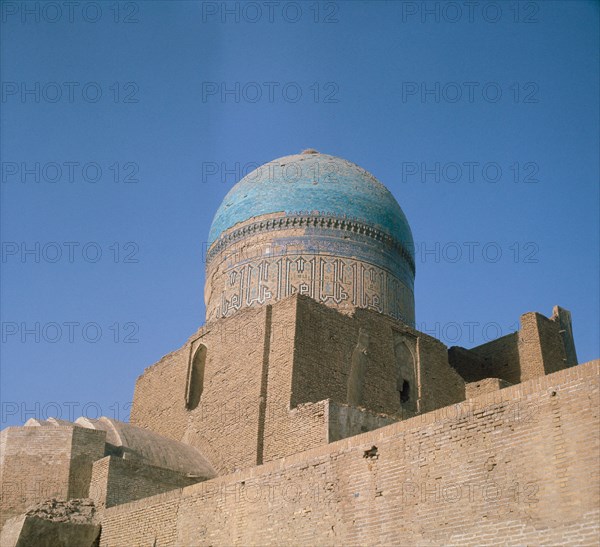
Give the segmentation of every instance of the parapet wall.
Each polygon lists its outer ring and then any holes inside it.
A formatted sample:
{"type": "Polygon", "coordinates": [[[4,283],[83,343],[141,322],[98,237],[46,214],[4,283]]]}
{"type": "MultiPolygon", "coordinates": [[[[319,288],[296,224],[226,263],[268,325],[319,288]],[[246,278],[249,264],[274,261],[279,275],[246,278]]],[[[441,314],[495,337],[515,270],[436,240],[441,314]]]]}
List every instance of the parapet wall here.
{"type": "Polygon", "coordinates": [[[488,378],[497,378],[515,384],[558,371],[576,364],[576,356],[572,334],[570,313],[555,305],[553,317],[548,318],[537,312],[525,313],[520,317],[520,330],[468,350],[460,347],[451,347],[448,352],[449,363],[454,367],[466,382],[475,382],[488,378]]]}
{"type": "Polygon", "coordinates": [[[521,369],[519,355],[519,333],[515,332],[504,336],[468,350],[460,347],[453,347],[449,349],[449,362],[467,382],[475,382],[491,377],[496,377],[513,384],[521,382],[521,369]]]}
{"type": "Polygon", "coordinates": [[[270,545],[293,544],[346,545],[400,544],[405,545],[485,545],[510,544],[596,545],[599,531],[600,481],[597,463],[600,453],[599,422],[599,360],[544,376],[366,433],[179,490],[105,510],[100,545],[107,547],[138,545],[270,545]]]}
{"type": "Polygon", "coordinates": [[[174,471],[149,465],[140,461],[124,459],[112,456],[108,456],[94,462],[92,476],[89,488],[89,497],[94,500],[98,508],[110,507],[194,484],[199,481],[195,478],[188,477],[174,471]]]}

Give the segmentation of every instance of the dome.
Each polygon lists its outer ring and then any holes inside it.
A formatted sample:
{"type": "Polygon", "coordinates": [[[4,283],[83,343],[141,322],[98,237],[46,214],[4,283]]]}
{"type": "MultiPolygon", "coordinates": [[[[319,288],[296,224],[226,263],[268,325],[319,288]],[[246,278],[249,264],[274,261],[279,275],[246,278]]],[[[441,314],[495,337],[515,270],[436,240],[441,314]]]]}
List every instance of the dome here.
{"type": "Polygon", "coordinates": [[[371,174],[352,162],[310,149],[301,153],[276,159],[259,167],[245,176],[229,191],[216,213],[210,230],[206,260],[205,300],[208,320],[229,316],[242,308],[270,304],[295,293],[303,294],[345,313],[351,313],[357,308],[368,308],[414,325],[414,242],[407,219],[392,193],[371,174]]]}
{"type": "Polygon", "coordinates": [[[142,461],[149,465],[172,470],[190,477],[197,477],[205,480],[216,477],[216,473],[209,462],[194,447],[160,435],[150,430],[103,416],[97,419],[81,417],[76,420],[75,425],[91,429],[106,431],[106,442],[110,453],[127,459],[142,461]]]}
{"type": "Polygon", "coordinates": [[[216,213],[210,230],[208,242],[209,247],[227,230],[251,218],[273,213],[296,214],[300,211],[356,220],[381,231],[401,243],[414,261],[414,245],[411,231],[407,220],[397,201],[388,189],[371,174],[356,164],[347,160],[308,149],[300,154],[281,157],[259,167],[244,177],[229,191],[216,213]]]}

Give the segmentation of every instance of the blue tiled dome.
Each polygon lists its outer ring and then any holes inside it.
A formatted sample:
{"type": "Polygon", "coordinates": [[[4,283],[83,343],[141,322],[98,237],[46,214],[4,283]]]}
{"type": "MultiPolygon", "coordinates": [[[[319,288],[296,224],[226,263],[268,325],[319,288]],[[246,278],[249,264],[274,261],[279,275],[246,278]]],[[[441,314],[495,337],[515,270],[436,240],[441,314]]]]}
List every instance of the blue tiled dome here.
{"type": "Polygon", "coordinates": [[[414,258],[414,243],[408,222],[401,208],[389,190],[372,175],[351,161],[308,150],[302,153],[279,158],[257,168],[242,179],[229,191],[216,213],[209,234],[209,246],[213,244],[222,233],[240,223],[259,216],[277,213],[293,216],[299,214],[317,214],[351,219],[380,230],[397,241],[414,258]]]}

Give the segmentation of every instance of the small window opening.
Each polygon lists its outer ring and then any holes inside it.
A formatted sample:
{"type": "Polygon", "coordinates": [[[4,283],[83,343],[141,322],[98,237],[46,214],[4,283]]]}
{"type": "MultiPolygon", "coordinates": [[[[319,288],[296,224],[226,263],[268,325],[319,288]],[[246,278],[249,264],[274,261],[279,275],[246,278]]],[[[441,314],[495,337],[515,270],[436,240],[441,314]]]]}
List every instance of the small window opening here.
{"type": "Polygon", "coordinates": [[[400,399],[401,403],[405,403],[409,401],[410,397],[410,385],[408,381],[404,380],[402,386],[400,393],[400,399]]]}

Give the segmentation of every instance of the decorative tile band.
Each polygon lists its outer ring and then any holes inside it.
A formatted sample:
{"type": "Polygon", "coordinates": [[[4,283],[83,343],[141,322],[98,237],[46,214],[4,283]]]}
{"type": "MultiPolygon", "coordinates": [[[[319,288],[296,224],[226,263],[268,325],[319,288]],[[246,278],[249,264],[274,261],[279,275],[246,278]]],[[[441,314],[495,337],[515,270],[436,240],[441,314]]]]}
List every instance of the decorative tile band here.
{"type": "Polygon", "coordinates": [[[393,247],[408,264],[414,277],[415,273],[415,263],[413,253],[403,243],[398,241],[379,229],[367,225],[356,220],[329,215],[326,216],[311,214],[299,216],[287,216],[258,220],[246,223],[244,225],[224,233],[209,249],[206,258],[208,266],[214,257],[221,252],[228,246],[249,236],[263,232],[299,228],[315,227],[354,233],[367,236],[385,245],[393,247]]]}

